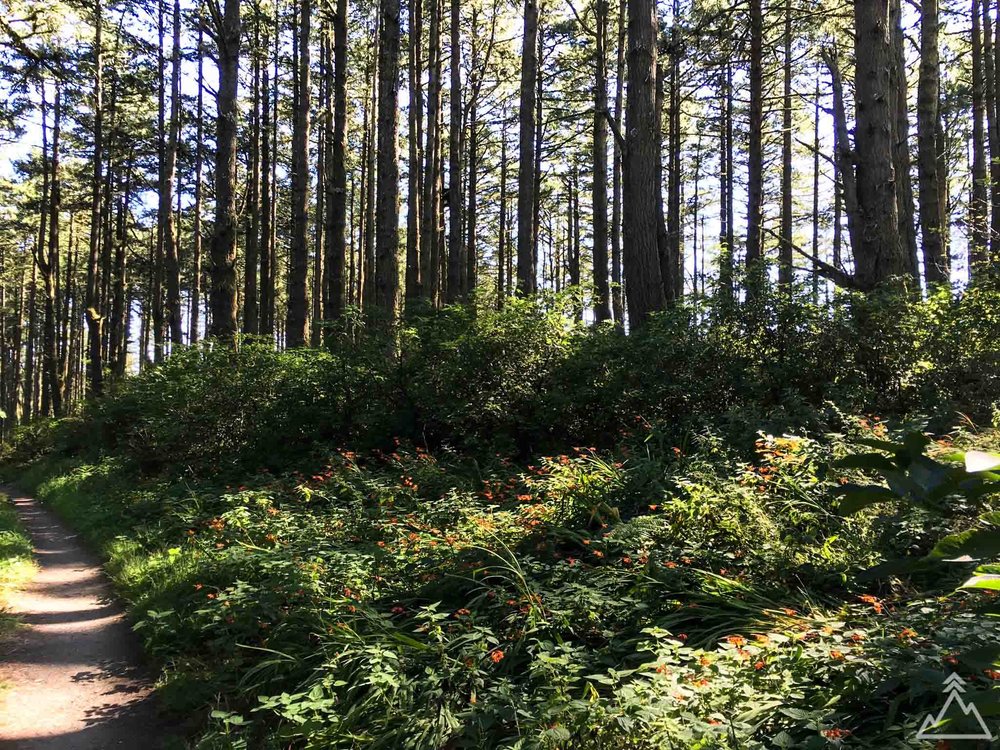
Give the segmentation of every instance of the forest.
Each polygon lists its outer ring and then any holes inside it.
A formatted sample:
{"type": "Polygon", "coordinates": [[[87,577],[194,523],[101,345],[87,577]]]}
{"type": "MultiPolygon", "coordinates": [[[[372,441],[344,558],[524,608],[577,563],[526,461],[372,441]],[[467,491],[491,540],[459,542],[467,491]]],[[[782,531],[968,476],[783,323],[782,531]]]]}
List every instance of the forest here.
{"type": "Polygon", "coordinates": [[[0,0],[0,747],[58,749],[724,750],[993,747],[1000,723],[1000,1],[960,0],[0,0]]]}

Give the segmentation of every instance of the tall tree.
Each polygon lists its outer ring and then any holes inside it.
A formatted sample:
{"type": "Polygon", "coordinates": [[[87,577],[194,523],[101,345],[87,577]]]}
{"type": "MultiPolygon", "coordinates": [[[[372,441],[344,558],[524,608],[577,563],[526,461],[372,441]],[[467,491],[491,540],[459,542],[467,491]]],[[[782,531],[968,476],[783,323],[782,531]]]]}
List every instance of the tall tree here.
{"type": "Polygon", "coordinates": [[[200,336],[201,305],[202,233],[203,166],[204,158],[203,138],[204,130],[204,57],[203,40],[204,32],[203,5],[199,2],[198,12],[197,53],[197,101],[196,108],[195,176],[195,194],[193,210],[193,262],[191,286],[191,307],[189,319],[189,341],[193,344],[197,342],[200,336]]]}
{"type": "Polygon", "coordinates": [[[641,328],[652,313],[664,309],[664,299],[657,243],[657,197],[663,189],[658,179],[659,134],[656,127],[657,117],[656,108],[657,53],[655,0],[628,0],[628,62],[625,159],[624,164],[624,264],[629,322],[633,329],[641,328]]]}
{"type": "Polygon", "coordinates": [[[984,61],[981,16],[981,0],[972,0],[972,145],[972,163],[971,167],[972,189],[970,208],[970,275],[974,278],[981,273],[986,263],[989,231],[988,218],[989,195],[986,162],[984,79],[984,61]]]}
{"type": "Polygon", "coordinates": [[[240,0],[223,0],[224,5],[220,9],[219,0],[207,0],[213,18],[218,49],[217,58],[219,77],[217,105],[215,176],[215,224],[211,247],[211,336],[222,339],[234,337],[237,331],[237,278],[236,274],[237,222],[236,191],[238,94],[241,36],[240,0]]]}
{"type": "Polygon", "coordinates": [[[536,182],[535,177],[536,120],[538,63],[538,29],[539,17],[537,0],[524,0],[520,87],[519,130],[519,160],[517,213],[518,227],[517,250],[517,290],[522,297],[536,292],[534,227],[536,182]]]}
{"type": "Polygon", "coordinates": [[[895,101],[894,164],[896,181],[900,239],[903,244],[905,272],[919,285],[919,267],[916,229],[917,223],[914,217],[914,192],[912,183],[910,129],[909,92],[904,34],[902,29],[901,0],[890,0],[890,22],[896,64],[893,70],[894,76],[895,101]]]}
{"type": "Polygon", "coordinates": [[[94,7],[94,71],[92,95],[93,109],[93,138],[89,252],[88,256],[86,301],[88,338],[88,385],[91,396],[101,396],[103,392],[103,380],[102,339],[103,319],[100,312],[99,285],[99,271],[100,233],[102,209],[103,135],[103,15],[102,0],[96,0],[94,7]]]}
{"type": "Polygon", "coordinates": [[[784,48],[783,69],[782,140],[781,213],[779,260],[779,285],[786,295],[791,294],[793,275],[793,159],[792,148],[793,108],[792,87],[793,71],[792,48],[792,0],[785,0],[784,15],[783,44],[784,48]]]}
{"type": "Polygon", "coordinates": [[[446,300],[450,303],[455,303],[464,298],[464,256],[462,247],[463,227],[462,155],[463,109],[461,66],[461,0],[450,0],[450,98],[448,199],[449,215],[446,300]]]}
{"type": "Polygon", "coordinates": [[[903,275],[905,268],[904,252],[900,236],[893,149],[895,87],[898,83],[893,72],[892,25],[888,3],[873,3],[868,0],[854,0],[856,69],[855,88],[857,97],[856,150],[857,197],[860,225],[855,236],[860,242],[854,246],[857,281],[863,289],[873,289],[894,276],[903,275]]]}
{"type": "Polygon", "coordinates": [[[919,157],[918,162],[920,218],[925,274],[928,284],[945,284],[949,282],[949,272],[944,239],[945,228],[943,207],[939,204],[940,194],[938,163],[937,134],[939,126],[940,86],[939,37],[938,0],[921,0],[921,52],[917,108],[919,157]]]}
{"type": "Polygon", "coordinates": [[[594,291],[593,307],[595,322],[600,323],[612,318],[609,278],[608,235],[608,185],[607,176],[608,122],[611,118],[608,94],[608,28],[610,7],[608,0],[595,0],[593,6],[593,27],[588,29],[574,8],[574,14],[594,41],[594,109],[592,129],[592,159],[593,173],[591,198],[593,222],[593,243],[592,252],[594,291]]]}
{"type": "Polygon", "coordinates": [[[266,67],[261,48],[261,34],[262,16],[258,0],[253,7],[253,41],[251,59],[252,70],[251,81],[249,174],[246,195],[248,225],[246,229],[243,304],[243,333],[254,336],[260,332],[260,322],[258,276],[260,261],[261,221],[261,170],[262,166],[261,149],[262,67],[266,67]]]}
{"type": "Polygon", "coordinates": [[[376,240],[375,305],[380,314],[389,322],[394,321],[397,311],[399,291],[399,270],[398,266],[399,234],[398,222],[399,210],[398,111],[400,36],[400,0],[381,0],[381,28],[379,37],[378,106],[377,144],[378,178],[376,192],[376,240]]]}
{"type": "Polygon", "coordinates": [[[309,256],[308,238],[309,154],[310,111],[310,44],[311,0],[302,0],[297,37],[298,58],[297,62],[292,143],[292,203],[291,242],[288,281],[288,301],[286,321],[286,345],[290,348],[305,346],[308,313],[307,284],[309,256]]]}
{"type": "Polygon", "coordinates": [[[616,87],[614,117],[615,131],[612,171],[611,267],[611,279],[612,283],[611,296],[612,314],[616,323],[621,326],[624,320],[624,311],[622,281],[622,189],[623,145],[620,135],[623,123],[624,103],[626,24],[627,13],[626,6],[627,0],[620,0],[618,11],[618,24],[616,66],[616,87]]]}
{"type": "Polygon", "coordinates": [[[180,269],[177,234],[172,206],[174,185],[176,178],[177,156],[179,142],[181,101],[181,21],[180,0],[174,0],[171,66],[171,99],[168,137],[160,176],[159,197],[159,212],[162,231],[165,266],[166,316],[172,344],[177,347],[183,344],[183,329],[180,290],[180,269]]]}
{"type": "Polygon", "coordinates": [[[422,175],[423,165],[423,88],[422,84],[423,62],[422,56],[423,6],[422,0],[410,0],[408,7],[408,78],[409,94],[408,117],[408,150],[407,236],[406,253],[405,294],[407,307],[411,309],[421,298],[421,264],[420,259],[421,245],[420,240],[421,232],[423,185],[422,175]]]}
{"type": "Polygon", "coordinates": [[[333,90],[333,125],[329,159],[327,165],[329,171],[326,182],[327,206],[326,262],[324,266],[326,281],[324,317],[333,320],[342,316],[346,305],[346,294],[344,273],[347,250],[347,171],[346,167],[347,145],[347,83],[348,5],[347,0],[337,0],[336,12],[333,21],[333,73],[331,82],[333,90]]]}
{"type": "Polygon", "coordinates": [[[440,272],[438,237],[439,233],[440,211],[441,152],[440,113],[442,100],[441,59],[441,0],[429,0],[428,77],[426,141],[424,153],[425,163],[423,171],[423,190],[421,200],[422,219],[420,230],[420,289],[425,300],[433,304],[438,300],[440,272]]]}
{"type": "Polygon", "coordinates": [[[749,117],[749,159],[748,163],[746,264],[750,273],[750,292],[759,282],[763,252],[762,234],[764,189],[763,132],[764,119],[763,86],[763,17],[762,0],[749,0],[750,52],[749,86],[750,90],[749,117]]]}

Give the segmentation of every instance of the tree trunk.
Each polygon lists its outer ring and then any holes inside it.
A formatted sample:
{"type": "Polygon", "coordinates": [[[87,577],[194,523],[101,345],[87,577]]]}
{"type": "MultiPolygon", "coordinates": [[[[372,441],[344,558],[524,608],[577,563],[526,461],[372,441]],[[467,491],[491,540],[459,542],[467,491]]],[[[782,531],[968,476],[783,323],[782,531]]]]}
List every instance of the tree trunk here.
{"type": "MultiPolygon", "coordinates": [[[[464,265],[465,274],[464,285],[465,298],[469,300],[476,289],[478,281],[478,249],[477,244],[478,218],[479,136],[478,86],[478,80],[470,101],[468,124],[468,152],[467,161],[468,176],[467,195],[465,260],[464,265]]],[[[472,71],[477,71],[480,64],[474,36],[470,41],[470,59],[472,71]]]]}
{"type": "Polygon", "coordinates": [[[362,306],[366,312],[374,308],[376,251],[375,242],[376,210],[376,159],[375,124],[378,89],[376,80],[377,74],[377,50],[373,50],[373,56],[370,68],[371,76],[370,89],[366,110],[365,135],[366,135],[365,170],[366,181],[365,188],[364,235],[364,252],[361,264],[363,281],[362,306]]]}
{"type": "Polygon", "coordinates": [[[377,141],[378,174],[376,204],[376,236],[375,307],[389,324],[395,321],[398,303],[399,283],[398,255],[399,235],[398,225],[399,205],[398,120],[399,60],[400,52],[400,0],[381,0],[381,29],[379,41],[379,89],[377,141]]]}
{"type": "Polygon", "coordinates": [[[748,194],[746,257],[749,280],[748,293],[752,293],[763,278],[762,262],[763,258],[762,232],[763,212],[763,27],[762,0],[750,0],[750,64],[749,85],[750,89],[749,130],[748,194]]]}
{"type": "Polygon", "coordinates": [[[720,306],[725,309],[730,307],[735,300],[733,239],[734,235],[733,221],[734,217],[732,158],[733,112],[732,73],[731,64],[727,62],[725,74],[720,75],[720,100],[722,104],[720,115],[720,205],[719,210],[720,230],[719,284],[720,306]]]}
{"type": "Polygon", "coordinates": [[[901,25],[901,13],[900,0],[891,0],[890,11],[890,20],[893,30],[893,45],[896,62],[894,84],[896,91],[895,132],[893,138],[895,144],[894,153],[900,237],[903,247],[906,273],[914,279],[915,284],[919,287],[919,271],[918,250],[914,212],[915,201],[911,171],[909,98],[903,33],[901,25]]]}
{"type": "Polygon", "coordinates": [[[91,197],[90,231],[87,273],[87,291],[86,296],[88,339],[88,388],[91,396],[98,397],[103,394],[103,366],[101,346],[103,321],[99,309],[99,273],[98,269],[100,245],[101,196],[103,155],[103,110],[102,97],[103,51],[102,30],[103,24],[101,0],[96,1],[94,11],[94,23],[95,27],[94,50],[93,106],[94,113],[91,197]]]}
{"type": "Polygon", "coordinates": [[[262,52],[260,30],[262,20],[258,2],[253,12],[254,22],[251,85],[250,136],[249,171],[246,198],[249,224],[246,229],[243,304],[243,333],[254,336],[260,332],[258,273],[260,261],[261,215],[261,170],[262,166],[261,151],[261,115],[262,85],[261,66],[266,67],[266,62],[262,62],[262,52]]]}
{"type": "MultiPolygon", "coordinates": [[[[271,137],[272,128],[271,119],[271,92],[269,65],[264,63],[262,73],[262,85],[261,140],[260,144],[261,156],[260,254],[259,299],[259,334],[273,337],[273,325],[270,318],[269,312],[273,305],[273,287],[270,282],[271,278],[273,193],[272,173],[274,160],[276,156],[271,137]]],[[[269,40],[265,37],[263,48],[268,50],[269,40]]]]}
{"type": "Polygon", "coordinates": [[[325,317],[331,321],[342,317],[346,305],[344,272],[347,249],[346,229],[347,225],[347,172],[346,168],[347,102],[347,53],[348,35],[347,0],[337,0],[337,10],[333,22],[333,78],[331,82],[333,89],[333,128],[328,161],[327,196],[326,272],[327,276],[325,317]]]}
{"type": "Polygon", "coordinates": [[[641,328],[652,313],[663,309],[664,301],[657,246],[657,197],[661,191],[657,168],[659,135],[656,131],[656,102],[657,58],[655,0],[629,0],[628,5],[628,87],[624,176],[624,265],[629,321],[634,331],[641,328]]]}
{"type": "Polygon", "coordinates": [[[219,84],[217,98],[217,120],[215,178],[216,210],[214,231],[211,248],[211,336],[222,339],[232,339],[237,331],[237,280],[235,271],[238,220],[235,190],[237,159],[237,95],[238,91],[241,26],[240,17],[240,0],[224,0],[224,8],[221,15],[214,9],[218,50],[219,84]]]}
{"type": "Polygon", "coordinates": [[[682,214],[682,180],[681,157],[683,146],[683,135],[681,131],[681,100],[680,57],[682,53],[682,43],[680,37],[680,0],[674,0],[672,23],[669,42],[669,52],[670,72],[669,76],[668,159],[667,165],[668,181],[666,218],[667,222],[668,276],[664,277],[665,291],[668,301],[680,300],[684,293],[684,256],[682,214]]]}
{"type": "Polygon", "coordinates": [[[984,126],[985,113],[983,44],[981,22],[981,0],[972,0],[972,118],[973,122],[972,139],[972,192],[970,210],[970,281],[978,278],[987,266],[989,189],[986,162],[986,144],[984,126]]]}
{"type": "Polygon", "coordinates": [[[204,72],[203,23],[202,7],[199,2],[197,49],[197,93],[195,163],[195,188],[193,230],[193,262],[191,286],[191,304],[189,332],[189,341],[193,344],[197,342],[200,336],[201,306],[202,234],[203,172],[204,153],[203,149],[204,129],[204,72]]]}
{"type": "Polygon", "coordinates": [[[450,304],[457,303],[464,298],[463,250],[462,245],[462,152],[463,112],[461,70],[460,0],[450,0],[450,95],[448,204],[449,210],[446,300],[450,304]]]}
{"type": "Polygon", "coordinates": [[[28,309],[27,341],[25,353],[22,420],[25,424],[31,422],[36,414],[35,408],[37,393],[36,385],[35,352],[37,321],[37,264],[32,264],[28,309]]]}
{"type": "Polygon", "coordinates": [[[939,200],[940,191],[938,169],[937,134],[939,122],[940,90],[940,68],[938,42],[939,33],[938,0],[921,0],[921,52],[917,107],[918,113],[918,139],[919,159],[918,163],[920,219],[926,280],[928,284],[949,284],[948,264],[945,259],[943,213],[939,200]]]}
{"type": "Polygon", "coordinates": [[[421,294],[428,303],[435,304],[438,297],[440,277],[438,259],[438,231],[440,215],[440,195],[439,191],[441,154],[440,123],[441,95],[441,42],[440,38],[441,12],[440,0],[430,0],[430,19],[428,47],[428,91],[425,159],[423,193],[421,201],[422,219],[420,231],[420,264],[421,294]]]}
{"type": "Polygon", "coordinates": [[[180,33],[181,23],[180,0],[175,0],[173,10],[173,32],[171,64],[171,101],[168,137],[165,156],[160,182],[159,209],[162,216],[165,265],[166,316],[172,344],[177,347],[183,344],[182,314],[180,292],[180,267],[178,253],[178,240],[176,234],[172,202],[176,170],[180,123],[181,99],[180,79],[181,69],[181,46],[180,33]]]}
{"type": "MultiPolygon", "coordinates": [[[[993,263],[1000,257],[1000,116],[996,94],[998,89],[996,77],[1000,70],[995,61],[995,55],[1000,55],[1000,47],[995,49],[992,19],[990,13],[991,3],[987,0],[982,3],[984,54],[986,114],[987,120],[989,152],[990,200],[991,205],[990,234],[990,247],[989,254],[993,263]]],[[[996,28],[1000,31],[1000,22],[996,28]]]]}
{"type": "Polygon", "coordinates": [[[520,86],[519,135],[519,164],[517,209],[518,231],[517,254],[517,291],[522,296],[528,296],[536,292],[536,284],[534,264],[534,228],[536,137],[536,88],[538,72],[538,0],[525,0],[524,4],[520,86]]]}
{"type": "Polygon", "coordinates": [[[422,51],[422,0],[409,0],[408,67],[409,100],[408,111],[408,151],[407,243],[406,248],[405,290],[406,305],[409,313],[421,297],[421,219],[423,139],[422,119],[423,105],[422,74],[423,70],[422,51]]]}
{"type": "Polygon", "coordinates": [[[891,21],[888,3],[874,3],[869,0],[854,0],[855,15],[857,120],[856,124],[857,180],[857,199],[862,224],[857,234],[861,244],[854,248],[856,268],[855,279],[862,289],[871,290],[905,271],[904,251],[900,236],[894,160],[894,110],[896,95],[891,21]]]}
{"type": "Polygon", "coordinates": [[[316,143],[316,166],[317,184],[315,193],[313,262],[311,282],[312,288],[310,319],[310,345],[317,348],[321,342],[322,326],[326,283],[325,240],[327,222],[326,218],[327,204],[326,198],[328,170],[329,144],[332,139],[332,92],[329,83],[332,66],[332,52],[330,42],[330,30],[327,18],[322,18],[319,35],[320,53],[318,86],[319,92],[318,102],[320,114],[316,143]]]}
{"type": "MultiPolygon", "coordinates": [[[[672,237],[667,222],[667,214],[663,192],[663,164],[664,158],[663,130],[663,114],[665,95],[665,66],[658,63],[656,73],[655,118],[654,126],[657,137],[657,147],[655,184],[660,186],[656,194],[657,224],[657,249],[660,267],[660,275],[663,285],[664,301],[671,302],[678,298],[674,286],[672,237]]],[[[668,179],[668,191],[672,200],[673,178],[668,179]]],[[[668,158],[672,166],[672,154],[668,158]]],[[[672,114],[668,119],[672,124],[672,114]]],[[[668,146],[668,152],[672,142],[668,146]]]]}
{"type": "Polygon", "coordinates": [[[811,281],[812,285],[813,304],[819,305],[819,295],[820,277],[818,263],[820,252],[820,163],[821,143],[820,138],[821,116],[821,94],[819,77],[817,76],[814,100],[813,162],[812,207],[812,250],[813,260],[811,281]]]}
{"type": "MultiPolygon", "coordinates": [[[[110,337],[113,343],[112,348],[113,355],[112,372],[119,379],[125,376],[127,369],[128,346],[127,323],[129,312],[126,303],[127,271],[127,251],[128,233],[126,220],[131,194],[131,176],[126,181],[123,195],[119,203],[117,236],[114,251],[114,285],[112,305],[110,337]]],[[[131,173],[131,163],[125,171],[131,173]]]]}
{"type": "Polygon", "coordinates": [[[300,10],[300,22],[297,38],[298,52],[293,124],[291,182],[292,202],[291,242],[287,285],[288,293],[286,324],[286,344],[288,348],[297,348],[306,345],[306,335],[308,302],[307,298],[308,254],[308,200],[310,177],[309,163],[310,99],[310,44],[311,0],[302,0],[300,10]]]}
{"type": "Polygon", "coordinates": [[[608,0],[596,0],[594,8],[595,26],[595,78],[592,161],[593,165],[592,193],[593,231],[593,259],[594,298],[592,302],[595,320],[598,324],[611,319],[610,293],[608,273],[608,228],[607,143],[608,134],[607,121],[608,114],[607,69],[607,42],[609,9],[608,0]]]}
{"type": "Polygon", "coordinates": [[[509,251],[507,230],[508,172],[507,113],[504,109],[501,130],[500,190],[498,224],[497,288],[497,309],[502,309],[510,288],[510,280],[506,273],[509,251]]]}
{"type": "MultiPolygon", "coordinates": [[[[624,326],[624,312],[621,263],[622,257],[622,176],[623,156],[622,143],[615,136],[613,151],[611,246],[611,278],[612,282],[611,295],[612,316],[619,327],[624,326]]],[[[625,57],[626,34],[627,0],[621,0],[619,4],[616,62],[616,88],[614,117],[616,132],[620,134],[622,129],[624,110],[625,57]]]]}
{"type": "Polygon", "coordinates": [[[792,83],[793,74],[792,63],[792,0],[785,0],[784,17],[783,101],[782,114],[782,169],[780,245],[779,250],[779,286],[782,293],[790,298],[792,293],[793,269],[793,169],[792,138],[793,116],[792,83]]]}
{"type": "Polygon", "coordinates": [[[46,178],[49,184],[47,213],[42,213],[42,222],[48,221],[47,249],[44,241],[40,241],[36,258],[44,288],[43,340],[43,413],[62,417],[62,393],[58,367],[57,336],[57,289],[59,246],[59,215],[61,208],[61,192],[59,156],[61,123],[61,84],[57,79],[54,97],[51,154],[46,167],[45,162],[46,140],[46,113],[44,83],[42,94],[42,109],[43,169],[47,169],[50,176],[46,178]]]}

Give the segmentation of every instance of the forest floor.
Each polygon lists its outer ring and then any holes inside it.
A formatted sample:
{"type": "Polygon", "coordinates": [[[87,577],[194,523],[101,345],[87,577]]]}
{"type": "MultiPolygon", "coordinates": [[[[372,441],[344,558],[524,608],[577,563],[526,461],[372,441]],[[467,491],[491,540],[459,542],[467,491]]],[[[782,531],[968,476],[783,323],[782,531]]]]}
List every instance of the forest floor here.
{"type": "Polygon", "coordinates": [[[59,750],[160,747],[164,736],[152,695],[152,682],[142,665],[141,649],[98,563],[80,545],[75,535],[35,500],[11,493],[18,517],[33,541],[38,571],[27,584],[7,596],[7,608],[22,623],[2,646],[0,672],[0,748],[22,750],[50,748],[59,750]]]}

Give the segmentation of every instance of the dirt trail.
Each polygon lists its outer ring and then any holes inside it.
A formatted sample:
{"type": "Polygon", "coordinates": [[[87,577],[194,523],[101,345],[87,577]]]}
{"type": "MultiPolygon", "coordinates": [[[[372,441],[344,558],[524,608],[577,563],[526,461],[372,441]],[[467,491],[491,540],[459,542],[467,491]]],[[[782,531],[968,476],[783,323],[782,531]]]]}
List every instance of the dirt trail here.
{"type": "Polygon", "coordinates": [[[25,624],[11,640],[0,645],[0,682],[8,686],[0,691],[0,750],[103,750],[113,748],[152,750],[166,742],[166,732],[155,708],[149,676],[141,666],[141,649],[97,561],[83,549],[75,535],[37,501],[11,493],[18,514],[33,540],[39,571],[30,584],[10,598],[9,605],[25,624]]]}

